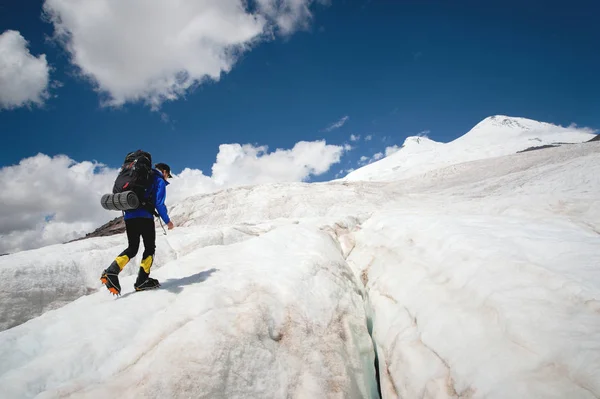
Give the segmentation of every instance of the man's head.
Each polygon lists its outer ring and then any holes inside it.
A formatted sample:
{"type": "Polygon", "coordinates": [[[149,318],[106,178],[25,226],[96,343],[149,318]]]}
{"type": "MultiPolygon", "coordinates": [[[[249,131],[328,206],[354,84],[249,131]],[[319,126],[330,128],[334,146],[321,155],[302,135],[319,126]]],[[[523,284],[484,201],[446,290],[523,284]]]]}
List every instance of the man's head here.
{"type": "Polygon", "coordinates": [[[170,172],[170,166],[164,163],[157,163],[155,166],[155,168],[161,171],[165,180],[168,178],[172,178],[172,176],[170,172]]]}

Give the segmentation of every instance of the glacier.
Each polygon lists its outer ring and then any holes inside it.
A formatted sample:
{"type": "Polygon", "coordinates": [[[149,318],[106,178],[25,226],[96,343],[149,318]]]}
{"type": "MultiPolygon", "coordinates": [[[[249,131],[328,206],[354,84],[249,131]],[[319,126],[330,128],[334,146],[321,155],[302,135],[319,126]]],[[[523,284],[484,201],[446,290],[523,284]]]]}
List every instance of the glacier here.
{"type": "Polygon", "coordinates": [[[239,187],[191,197],[168,207],[177,228],[165,235],[158,228],[156,262],[151,274],[162,282],[161,290],[135,293],[133,289],[137,258],[121,274],[122,296],[113,298],[99,283],[99,273],[126,244],[124,235],[95,238],[0,257],[0,277],[5,284],[0,292],[0,383],[6,398],[104,397],[111,394],[126,397],[271,398],[484,398],[600,398],[600,145],[589,131],[497,115],[486,119],[465,135],[449,143],[437,143],[424,137],[408,138],[400,151],[335,181],[320,183],[284,183],[239,187]],[[530,147],[548,144],[556,147],[517,153],[530,147]]]}

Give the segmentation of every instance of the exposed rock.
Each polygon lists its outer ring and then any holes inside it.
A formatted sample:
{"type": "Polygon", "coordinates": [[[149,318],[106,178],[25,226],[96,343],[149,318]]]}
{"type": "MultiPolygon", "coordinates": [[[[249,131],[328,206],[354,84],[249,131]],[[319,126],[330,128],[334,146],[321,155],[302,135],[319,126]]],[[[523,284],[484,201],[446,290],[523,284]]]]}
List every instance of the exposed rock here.
{"type": "Polygon", "coordinates": [[[558,147],[560,145],[552,145],[548,144],[550,145],[544,145],[540,146],[530,147],[520,151],[517,151],[517,153],[521,153],[530,151],[539,150],[543,149],[550,148],[558,147]]]}
{"type": "Polygon", "coordinates": [[[109,236],[118,234],[126,232],[125,225],[123,217],[121,216],[110,221],[97,229],[91,233],[89,233],[82,237],[69,241],[70,242],[77,241],[85,239],[94,237],[98,237],[109,236]]]}
{"type": "Polygon", "coordinates": [[[597,135],[593,138],[588,141],[589,142],[600,141],[600,134],[598,135],[597,135]]]}

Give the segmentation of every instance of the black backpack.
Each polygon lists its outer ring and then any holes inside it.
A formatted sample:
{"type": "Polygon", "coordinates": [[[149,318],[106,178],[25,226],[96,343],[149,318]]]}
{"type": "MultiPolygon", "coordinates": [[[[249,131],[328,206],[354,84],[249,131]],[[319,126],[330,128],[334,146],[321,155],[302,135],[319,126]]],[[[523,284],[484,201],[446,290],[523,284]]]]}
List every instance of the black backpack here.
{"type": "Polygon", "coordinates": [[[154,214],[154,196],[152,195],[154,178],[153,179],[152,161],[151,154],[142,150],[138,150],[133,152],[128,153],[113,186],[113,194],[131,191],[135,193],[138,198],[139,202],[138,208],[145,208],[154,214]]]}

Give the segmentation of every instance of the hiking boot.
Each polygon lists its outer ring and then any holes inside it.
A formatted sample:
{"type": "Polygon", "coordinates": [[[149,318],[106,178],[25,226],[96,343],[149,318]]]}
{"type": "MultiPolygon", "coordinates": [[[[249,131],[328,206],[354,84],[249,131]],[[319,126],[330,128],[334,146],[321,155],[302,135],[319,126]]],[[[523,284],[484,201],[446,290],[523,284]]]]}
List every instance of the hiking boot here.
{"type": "Polygon", "coordinates": [[[144,269],[140,267],[137,279],[134,285],[135,290],[138,291],[153,289],[160,287],[160,283],[155,279],[149,277],[149,273],[146,273],[144,269]]]}
{"type": "Polygon", "coordinates": [[[101,281],[113,295],[120,295],[121,289],[118,277],[118,275],[121,270],[115,260],[108,268],[103,271],[100,279],[101,281]]]}

